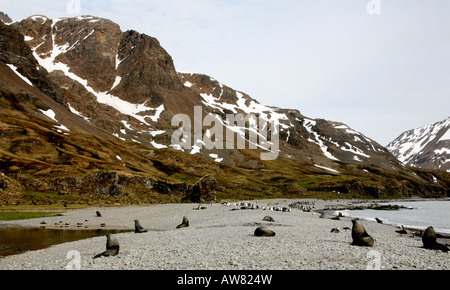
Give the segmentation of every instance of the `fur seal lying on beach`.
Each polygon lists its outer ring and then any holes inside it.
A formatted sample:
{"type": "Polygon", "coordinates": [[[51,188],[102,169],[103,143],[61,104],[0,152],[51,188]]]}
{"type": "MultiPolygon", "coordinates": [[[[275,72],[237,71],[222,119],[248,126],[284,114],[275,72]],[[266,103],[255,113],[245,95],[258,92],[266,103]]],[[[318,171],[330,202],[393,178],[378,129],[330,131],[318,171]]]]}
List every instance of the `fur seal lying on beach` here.
{"type": "Polygon", "coordinates": [[[260,227],[256,229],[254,235],[260,237],[272,237],[276,235],[276,233],[269,229],[265,227],[260,227]]]}
{"type": "Polygon", "coordinates": [[[95,257],[92,258],[95,259],[102,257],[109,257],[118,255],[120,247],[119,244],[118,240],[109,233],[105,236],[107,237],[106,250],[106,251],[95,256],[95,257]]]}
{"type": "Polygon", "coordinates": [[[141,226],[139,221],[137,220],[135,220],[135,233],[144,233],[148,232],[148,229],[144,228],[141,226]]]}
{"type": "Polygon", "coordinates": [[[268,216],[266,216],[262,219],[265,221],[271,222],[275,222],[275,221],[272,217],[268,216]]]}
{"type": "Polygon", "coordinates": [[[372,247],[374,244],[374,240],[366,231],[364,227],[357,217],[356,218],[352,220],[353,225],[352,232],[352,238],[353,240],[352,245],[361,246],[365,246],[372,247]]]}
{"type": "Polygon", "coordinates": [[[426,249],[440,250],[446,252],[450,251],[448,250],[450,249],[446,246],[437,242],[436,238],[436,234],[433,227],[429,226],[426,230],[422,237],[423,244],[426,249]]]}
{"type": "Polygon", "coordinates": [[[178,229],[182,228],[189,227],[189,221],[187,217],[183,217],[183,219],[182,224],[178,225],[177,228],[178,229]]]}

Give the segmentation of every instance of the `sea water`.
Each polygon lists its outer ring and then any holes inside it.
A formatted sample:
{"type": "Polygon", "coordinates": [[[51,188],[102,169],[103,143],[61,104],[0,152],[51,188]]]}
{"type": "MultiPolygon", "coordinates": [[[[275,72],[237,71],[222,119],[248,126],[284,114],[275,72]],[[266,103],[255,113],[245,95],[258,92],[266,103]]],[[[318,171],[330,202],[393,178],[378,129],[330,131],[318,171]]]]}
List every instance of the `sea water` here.
{"type": "Polygon", "coordinates": [[[0,258],[11,255],[19,254],[28,251],[32,251],[46,248],[58,244],[106,235],[108,233],[116,234],[114,233],[130,232],[123,230],[73,230],[57,229],[25,228],[0,228],[0,258]]]}
{"type": "Polygon", "coordinates": [[[388,204],[406,207],[411,209],[402,209],[394,211],[380,210],[351,210],[339,211],[345,216],[354,218],[358,218],[362,220],[367,220],[376,222],[375,218],[380,219],[385,224],[419,230],[423,230],[432,225],[436,232],[441,234],[450,235],[450,199],[445,200],[427,201],[414,201],[392,202],[386,203],[388,204]]]}

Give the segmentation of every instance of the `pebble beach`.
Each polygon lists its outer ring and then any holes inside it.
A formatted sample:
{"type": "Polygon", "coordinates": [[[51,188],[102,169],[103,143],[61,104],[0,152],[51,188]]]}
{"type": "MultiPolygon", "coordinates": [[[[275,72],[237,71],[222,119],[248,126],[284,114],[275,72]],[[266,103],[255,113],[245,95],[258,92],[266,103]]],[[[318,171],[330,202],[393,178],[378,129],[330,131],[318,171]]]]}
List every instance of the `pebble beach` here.
{"type": "MultiPolygon", "coordinates": [[[[0,259],[0,270],[62,270],[72,268],[84,270],[365,270],[370,269],[393,270],[450,270],[450,254],[446,252],[424,249],[421,238],[410,235],[398,235],[394,227],[363,220],[363,225],[375,241],[374,247],[360,247],[351,245],[351,233],[352,223],[349,217],[335,220],[328,217],[322,218],[318,212],[306,212],[295,208],[290,211],[263,210],[262,207],[288,207],[294,200],[264,200],[251,202],[258,205],[258,209],[243,209],[233,203],[227,205],[219,204],[202,205],[204,210],[193,204],[165,204],[161,205],[79,209],[67,211],[61,216],[19,221],[14,222],[15,226],[26,227],[39,227],[43,221],[50,227],[61,221],[70,225],[83,224],[84,228],[94,229],[102,224],[106,229],[134,230],[134,220],[139,220],[141,225],[149,230],[147,233],[123,233],[114,235],[120,243],[120,251],[117,256],[92,259],[96,255],[105,251],[106,237],[98,237],[56,245],[46,249],[28,252],[0,259]],[[254,235],[255,230],[263,225],[276,233],[275,237],[258,237],[254,235]],[[190,226],[182,229],[175,228],[181,223],[184,216],[189,218],[190,226]],[[263,221],[265,216],[273,217],[274,222],[263,221]],[[102,217],[95,217],[95,211],[101,211],[102,217]]],[[[314,200],[316,210],[340,201],[328,201],[314,200]]]]}

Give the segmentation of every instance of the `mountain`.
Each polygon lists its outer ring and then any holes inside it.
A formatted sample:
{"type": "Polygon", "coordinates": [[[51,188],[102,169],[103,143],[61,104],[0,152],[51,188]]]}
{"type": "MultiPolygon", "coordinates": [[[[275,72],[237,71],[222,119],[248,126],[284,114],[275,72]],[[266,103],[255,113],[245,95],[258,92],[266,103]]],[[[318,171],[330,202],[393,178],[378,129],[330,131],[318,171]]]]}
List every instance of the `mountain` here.
{"type": "Polygon", "coordinates": [[[436,169],[450,171],[450,117],[442,121],[415,129],[404,132],[387,146],[387,149],[393,153],[398,159],[406,165],[416,167],[427,169],[436,169]]]}
{"type": "MultiPolygon", "coordinates": [[[[302,115],[296,110],[286,110],[262,105],[246,94],[232,89],[205,75],[177,72],[171,56],[162,48],[156,39],[133,31],[122,32],[119,26],[108,20],[90,16],[52,20],[42,16],[34,16],[13,24],[23,35],[37,61],[49,74],[49,78],[59,86],[59,96],[68,105],[71,110],[85,117],[93,124],[110,132],[121,139],[135,141],[158,148],[170,147],[174,129],[170,122],[175,114],[185,114],[194,120],[194,106],[202,106],[202,116],[212,113],[217,114],[221,120],[226,120],[226,114],[254,114],[264,119],[275,118],[280,124],[281,151],[279,155],[331,167],[338,161],[376,164],[383,167],[399,166],[400,165],[385,148],[363,135],[340,123],[323,120],[313,120],[302,115]]],[[[192,148],[184,151],[194,152],[208,159],[212,153],[215,158],[230,165],[245,166],[239,153],[234,150],[217,152],[209,150],[197,150],[199,140],[192,140],[192,148]]],[[[235,132],[236,128],[224,124],[226,128],[235,132]]]]}
{"type": "Polygon", "coordinates": [[[387,149],[343,123],[306,117],[297,110],[266,106],[244,93],[231,88],[206,75],[176,71],[173,59],[155,38],[131,30],[123,32],[118,25],[109,20],[90,16],[54,19],[38,15],[6,25],[1,22],[0,43],[0,159],[0,194],[6,194],[8,203],[89,202],[145,202],[178,201],[188,199],[194,183],[206,175],[214,175],[218,182],[218,198],[247,198],[325,196],[437,196],[448,195],[450,178],[447,173],[405,168],[387,149]]]}

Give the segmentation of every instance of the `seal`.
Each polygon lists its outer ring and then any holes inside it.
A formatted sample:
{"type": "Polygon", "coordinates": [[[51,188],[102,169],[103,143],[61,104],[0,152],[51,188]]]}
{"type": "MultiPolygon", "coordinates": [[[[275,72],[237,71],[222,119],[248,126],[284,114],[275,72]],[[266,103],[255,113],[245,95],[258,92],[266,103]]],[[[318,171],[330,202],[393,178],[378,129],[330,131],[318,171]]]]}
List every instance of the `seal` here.
{"type": "Polygon", "coordinates": [[[277,234],[273,231],[265,227],[260,227],[256,229],[254,235],[260,237],[272,237],[276,235],[277,234]]]}
{"type": "Polygon", "coordinates": [[[99,210],[98,212],[97,210],[96,215],[98,217],[102,217],[102,215],[99,210]]]}
{"type": "Polygon", "coordinates": [[[177,228],[178,229],[182,228],[189,227],[189,221],[187,217],[183,217],[183,219],[182,224],[178,225],[177,228]]]}
{"type": "Polygon", "coordinates": [[[137,220],[135,220],[135,233],[144,233],[148,232],[148,229],[144,228],[141,226],[139,221],[137,220]]]}
{"type": "Polygon", "coordinates": [[[110,257],[118,255],[120,247],[118,240],[109,233],[105,236],[107,237],[106,247],[106,251],[95,256],[95,257],[92,258],[95,259],[102,257],[110,257]]]}
{"type": "Polygon", "coordinates": [[[333,228],[331,231],[331,233],[340,233],[340,232],[339,228],[333,228]]]}
{"type": "Polygon", "coordinates": [[[356,218],[352,220],[353,227],[352,230],[352,237],[353,241],[351,245],[372,247],[374,244],[374,240],[367,232],[362,224],[359,220],[360,219],[356,218]]]}
{"type": "Polygon", "coordinates": [[[266,216],[262,219],[265,221],[271,222],[275,222],[275,221],[272,217],[268,216],[266,216]]]}
{"type": "Polygon", "coordinates": [[[426,229],[426,230],[422,237],[422,241],[424,246],[424,248],[429,249],[436,250],[440,250],[445,252],[449,252],[449,248],[445,245],[441,244],[437,242],[436,234],[434,228],[431,226],[426,229]]]}

